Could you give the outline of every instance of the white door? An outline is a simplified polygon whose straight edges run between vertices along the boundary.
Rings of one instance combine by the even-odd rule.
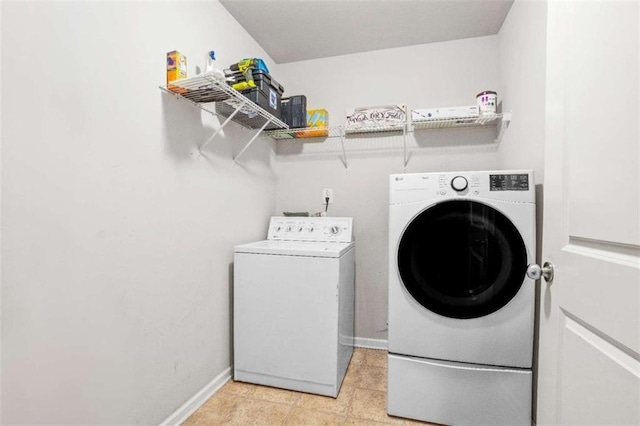
[[[537,424],[588,425],[640,425],[640,234],[639,229],[640,175],[639,67],[640,9],[637,1],[550,1],[548,11],[547,91],[543,239],[543,260],[555,264],[555,277],[551,283],[541,282],[539,368],[537,410]]]

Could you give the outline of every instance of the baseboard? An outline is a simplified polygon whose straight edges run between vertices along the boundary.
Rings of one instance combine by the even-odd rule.
[[[210,382],[160,424],[160,426],[179,426],[192,414],[199,408],[226,383],[231,379],[232,373],[232,365],[221,373]],[[356,347],[372,349],[387,350],[389,341],[381,339],[362,338],[356,337],[353,345]]]
[[[199,408],[229,380],[231,379],[232,366],[230,366],[217,376],[209,383],[205,386],[184,404],[168,417],[160,426],[178,426],[181,424],[192,414]]]
[[[387,350],[388,348],[388,340],[356,337],[355,338],[354,346],[362,348],[374,349]]]

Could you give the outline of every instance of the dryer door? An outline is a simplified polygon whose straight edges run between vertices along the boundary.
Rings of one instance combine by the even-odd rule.
[[[485,204],[476,201],[456,200],[437,204],[421,212],[407,226],[400,240],[397,255],[399,273],[403,284],[415,300],[429,310],[447,317],[465,319],[481,317],[493,313],[507,304],[516,294],[523,283],[526,270],[527,255],[524,241],[515,226],[504,214]]]

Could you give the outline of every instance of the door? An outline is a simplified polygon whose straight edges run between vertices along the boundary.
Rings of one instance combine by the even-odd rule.
[[[545,158],[543,240],[543,259],[555,264],[555,277],[551,283],[541,282],[537,424],[588,425],[640,425],[640,327],[639,144],[639,23],[640,13],[638,2],[549,2],[548,12],[546,137]]]
[[[469,200],[454,200],[436,204],[417,215],[406,228],[400,240],[398,248],[398,271],[402,279],[402,283],[415,300],[430,311],[450,318],[467,319],[480,317],[491,314],[506,305],[518,292],[524,281],[527,264],[527,251],[522,237],[513,223],[501,212],[483,203]],[[523,178],[528,179],[526,173]]]

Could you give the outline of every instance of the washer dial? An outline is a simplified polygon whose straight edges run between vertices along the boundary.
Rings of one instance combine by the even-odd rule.
[[[459,192],[465,190],[468,186],[468,182],[466,178],[462,176],[457,176],[453,178],[451,182],[451,186],[454,190]]]

